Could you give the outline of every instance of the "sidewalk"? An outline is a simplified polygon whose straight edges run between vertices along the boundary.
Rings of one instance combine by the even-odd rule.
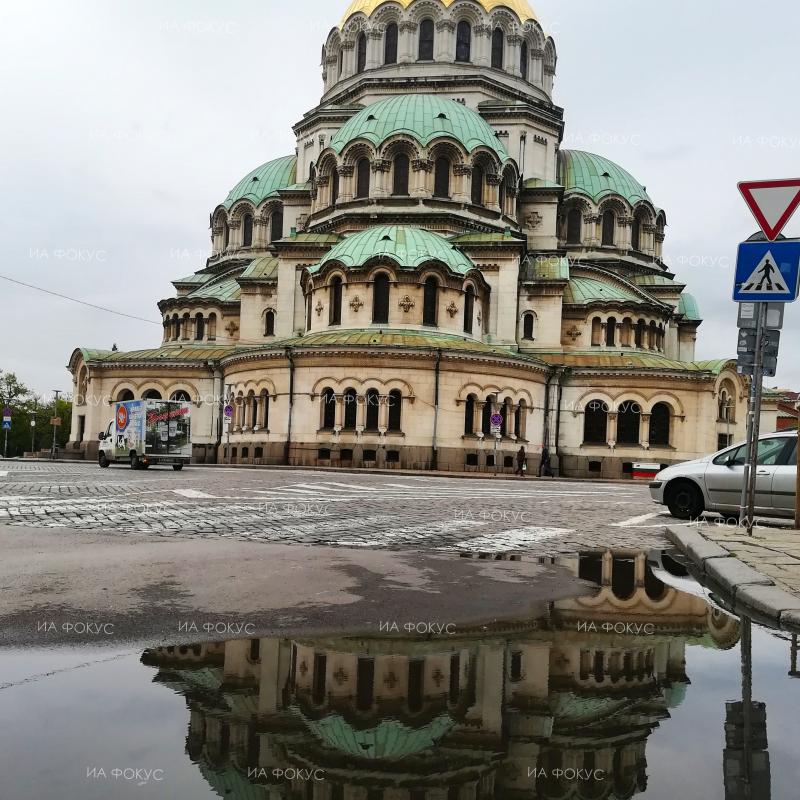
[[[711,523],[700,528],[693,526],[669,526],[666,532],[667,538],[687,556],[710,582],[731,596],[737,606],[763,616],[782,626],[800,630],[800,531],[783,528],[759,527],[754,528],[752,537],[748,537],[745,530]]]

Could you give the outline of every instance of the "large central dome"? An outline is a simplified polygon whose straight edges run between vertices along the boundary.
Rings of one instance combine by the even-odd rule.
[[[482,7],[489,13],[496,8],[503,7],[510,9],[524,22],[528,20],[536,20],[537,18],[527,0],[473,0]],[[352,16],[359,12],[369,17],[376,8],[390,0],[352,0],[350,5],[343,17],[340,27]],[[416,0],[391,0],[404,8],[409,6]],[[446,7],[452,5],[456,0],[441,0]]]

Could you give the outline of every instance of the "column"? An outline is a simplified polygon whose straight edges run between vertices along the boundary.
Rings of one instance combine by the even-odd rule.
[[[646,553],[640,553],[635,558],[635,572],[634,576],[635,586],[640,588],[645,585],[646,565]]]
[[[389,404],[389,399],[388,395],[379,395],[379,417],[378,426],[380,431],[385,432],[388,428]]]
[[[617,435],[617,422],[618,412],[614,411],[608,414],[608,420],[607,443],[608,445],[613,447],[616,443]]]
[[[481,432],[482,420],[482,412],[483,404],[476,400],[473,405],[473,431],[476,435]]]
[[[414,159],[411,164],[412,170],[412,185],[410,189],[412,197],[425,197],[431,195],[432,193],[428,186],[428,174],[433,170],[433,163],[427,159]]]
[[[600,344],[601,348],[605,348],[607,345],[607,333],[608,321],[606,320],[601,322],[600,326],[601,330],[601,339]]]
[[[390,189],[388,185],[388,177],[391,167],[391,162],[385,159],[377,159],[372,162],[373,182],[371,196],[377,198],[384,198],[390,196]]]
[[[506,49],[505,56],[506,60],[505,67],[505,71],[517,77],[521,77],[520,64],[520,53],[522,37],[517,34],[512,34],[506,37]]]
[[[356,421],[356,431],[361,434],[364,430],[366,425],[366,407],[365,396],[359,396],[356,397],[357,410]]]
[[[399,41],[398,42],[398,61],[401,63],[408,63],[417,61],[418,49],[418,43],[417,38],[418,24],[410,21],[401,21],[398,26]]]
[[[455,62],[455,37],[456,23],[449,19],[443,19],[436,23],[435,61],[440,62]]]
[[[602,559],[601,582],[603,586],[609,586],[612,584],[613,562],[613,556],[610,550],[606,550],[602,555]]]
[[[344,399],[342,395],[335,395],[336,408],[335,415],[335,430],[341,430],[343,426],[344,408]]]
[[[544,55],[544,51],[540,49],[531,49],[529,53],[530,59],[529,77],[532,83],[542,85],[543,81]]]
[[[339,192],[339,197],[336,204],[352,201],[354,194],[354,173],[355,169],[353,165],[349,164],[344,164],[337,167],[337,171],[340,177]]]
[[[367,32],[367,47],[366,70],[373,69],[380,67],[383,63],[383,48],[384,34],[381,27],[377,26]]]
[[[488,67],[490,62],[492,27],[489,25],[480,24],[475,26],[473,30],[472,57],[473,63],[478,66]]]
[[[341,45],[341,49],[343,52],[343,65],[341,77],[343,79],[352,76],[355,72],[355,41],[344,41]]]
[[[642,413],[641,416],[640,435],[641,439],[640,443],[645,449],[649,449],[651,413]]]
[[[455,177],[452,189],[452,199],[457,202],[464,203],[471,203],[471,183],[472,165],[464,163],[458,163],[453,166],[453,173]]]

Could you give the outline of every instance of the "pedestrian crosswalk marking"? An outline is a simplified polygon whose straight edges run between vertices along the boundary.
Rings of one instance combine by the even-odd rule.
[[[217,496],[206,493],[198,490],[190,489],[177,489],[172,491],[178,495],[189,498],[198,499],[217,499]]]

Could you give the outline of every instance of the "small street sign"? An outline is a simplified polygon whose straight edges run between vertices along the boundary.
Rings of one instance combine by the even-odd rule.
[[[2,424],[2,429],[5,430],[11,430],[12,424],[10,419],[5,419],[4,417]]]
[[[3,414],[2,415],[4,420],[12,417],[12,410],[10,407],[6,406],[3,410]]]
[[[740,245],[737,260],[733,299],[737,302],[793,302],[797,300],[800,289],[800,241],[782,241],[780,242],[745,242]]]
[[[226,405],[224,408],[224,415],[227,419],[231,419],[233,416],[233,406],[231,405]]]
[[[796,179],[751,181],[738,183],[739,189],[746,203],[769,241],[775,241],[796,210],[800,205],[800,178]]]
[[[52,417],[50,420],[50,425],[57,427],[62,425],[62,419],[59,417]]]
[[[502,426],[503,419],[502,415],[498,414],[492,414],[491,419],[491,425],[498,428]]]
[[[757,338],[757,331],[753,329],[740,329],[737,350],[737,354],[751,354],[754,358]],[[763,334],[762,344],[765,357],[773,357],[777,358],[779,350],[780,340],[781,336],[780,331],[770,330],[765,330]]]
[[[775,377],[777,372],[777,357],[764,357],[763,364],[763,377]],[[755,372],[755,366],[754,359],[748,363],[744,363],[740,356],[737,366],[737,373],[741,375],[754,376]]]
[[[738,328],[743,329],[748,328],[757,329],[757,304],[753,302],[748,302],[739,304]],[[773,330],[782,330],[784,319],[785,303],[767,303],[766,323],[765,328]]]

